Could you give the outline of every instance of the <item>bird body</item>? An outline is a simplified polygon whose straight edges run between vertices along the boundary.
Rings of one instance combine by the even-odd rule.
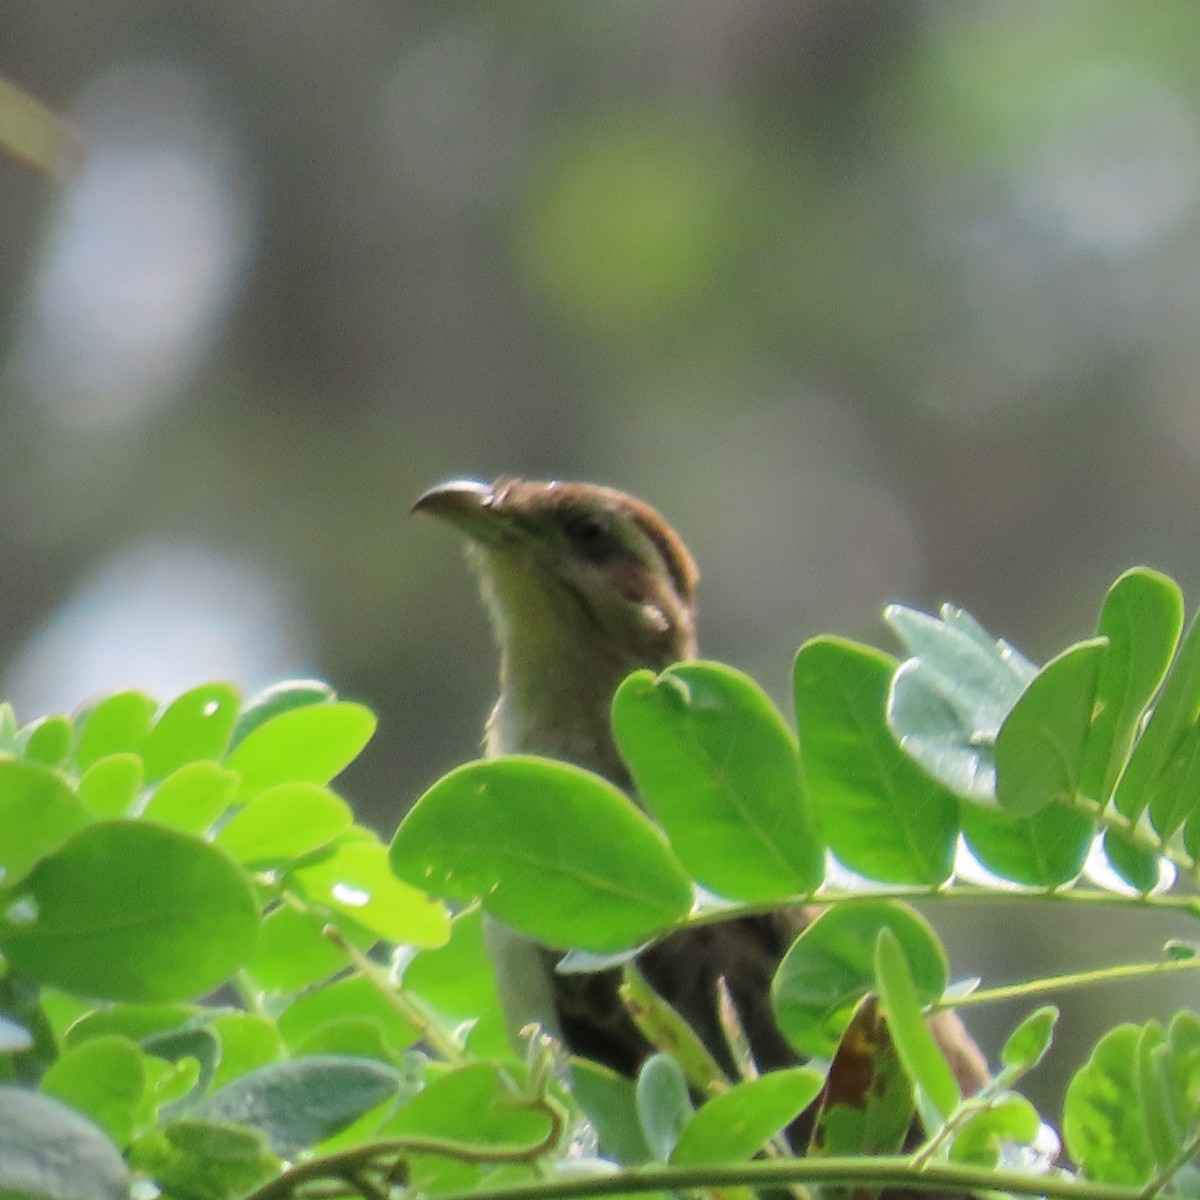
[[[613,695],[624,678],[639,667],[657,670],[696,656],[696,566],[680,538],[653,508],[619,491],[590,484],[503,479],[494,484],[456,482],[433,489],[418,500],[413,510],[440,517],[466,536],[500,651],[500,695],[487,726],[488,754],[533,753],[568,761],[600,773],[632,794],[633,783],[612,739],[610,712]],[[718,1064],[734,1077],[739,1071],[719,1009],[723,982],[758,1071],[796,1063],[795,1053],[776,1026],[770,1000],[770,984],[780,959],[812,914],[808,910],[786,909],[677,931],[642,952],[636,962],[652,988],[688,1022]],[[489,938],[502,994],[517,1025],[534,1020],[560,1035],[570,1050],[631,1076],[653,1050],[619,997],[620,971],[568,975],[554,970],[559,954],[495,925]],[[939,1040],[966,1054],[965,1074],[976,1086],[986,1078],[986,1064],[952,1013],[943,1013]]]

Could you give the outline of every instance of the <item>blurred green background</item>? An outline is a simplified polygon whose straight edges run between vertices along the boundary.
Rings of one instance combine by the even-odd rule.
[[[703,651],[752,671],[784,702],[793,651],[806,636],[832,631],[888,644],[877,615],[884,602],[959,603],[1038,660],[1090,631],[1105,585],[1133,562],[1163,568],[1200,598],[1200,409],[1195,392],[1200,353],[1200,7],[1190,0],[683,0],[495,1],[17,0],[3,6],[0,72],[70,118],[88,147],[82,171],[64,187],[15,159],[0,160],[0,612],[0,686],[24,719],[127,684],[168,696],[199,680],[226,675],[252,689],[287,674],[318,673],[380,712],[381,733],[345,790],[382,832],[436,775],[474,754],[494,686],[495,659],[470,579],[447,532],[406,516],[416,494],[446,477],[509,474],[596,479],[641,493],[675,522],[702,564]],[[932,915],[953,942],[953,969],[992,981],[1152,954],[1171,926],[1113,912],[1080,916],[1017,904],[995,915],[945,905]],[[1098,1032],[1119,1018],[1170,1013],[1193,989],[1167,984],[1089,994],[1073,1006],[1052,1064],[1030,1082],[1046,1105]],[[1013,1010],[971,1016],[993,1054]]]

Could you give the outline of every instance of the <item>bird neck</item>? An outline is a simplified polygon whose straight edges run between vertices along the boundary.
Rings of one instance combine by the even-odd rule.
[[[488,723],[487,744],[488,754],[531,753],[576,763],[622,784],[629,778],[613,741],[610,719],[611,701],[620,682],[638,666],[594,642],[583,647],[570,638],[561,644],[550,629],[528,640],[512,629],[513,638],[501,646],[500,695]]]

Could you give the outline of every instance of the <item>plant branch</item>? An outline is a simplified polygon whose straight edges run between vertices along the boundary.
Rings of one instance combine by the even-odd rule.
[[[782,1161],[757,1160],[743,1164],[680,1168],[670,1167],[634,1168],[599,1176],[562,1178],[445,1194],[438,1200],[554,1200],[647,1192],[682,1192],[698,1189],[741,1187],[759,1188],[797,1183],[869,1188],[898,1187],[936,1192],[1006,1193],[1014,1196],[1046,1197],[1050,1200],[1143,1200],[1141,1189],[1093,1183],[1064,1175],[1042,1175],[939,1162],[928,1163],[923,1169],[916,1169],[910,1159],[902,1157],[797,1159]]]

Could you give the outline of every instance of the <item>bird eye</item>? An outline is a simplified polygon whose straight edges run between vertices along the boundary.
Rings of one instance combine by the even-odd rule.
[[[580,513],[570,518],[565,525],[565,532],[574,547],[582,554],[593,561],[601,560],[611,555],[616,550],[616,544],[609,526],[601,517],[591,513]]]

